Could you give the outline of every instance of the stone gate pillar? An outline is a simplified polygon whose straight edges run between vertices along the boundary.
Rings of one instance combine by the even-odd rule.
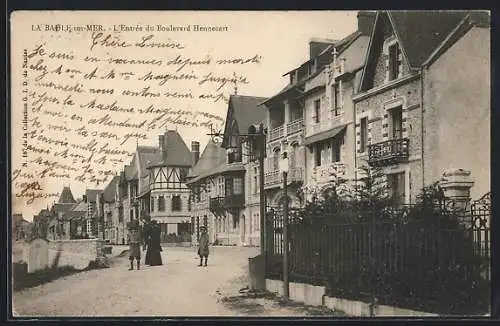
[[[439,184],[442,189],[444,193],[445,198],[454,202],[455,206],[463,211],[466,209],[467,204],[470,200],[470,190],[474,184],[474,182],[471,176],[471,171],[466,170],[462,169],[449,169],[444,172],[440,181]]]

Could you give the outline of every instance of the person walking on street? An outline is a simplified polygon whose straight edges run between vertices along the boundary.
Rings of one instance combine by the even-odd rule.
[[[129,249],[129,254],[130,266],[129,270],[134,270],[134,265],[133,263],[135,258],[137,265],[137,270],[141,269],[140,268],[141,250],[141,233],[138,221],[137,220],[133,220],[129,223],[128,227]]]
[[[162,265],[162,261],[161,254],[162,250],[161,243],[161,231],[160,227],[154,219],[149,226],[148,230],[147,241],[147,248],[146,259],[145,264],[152,266],[158,266]]]
[[[201,234],[199,239],[199,243],[198,254],[200,258],[200,262],[199,267],[203,266],[207,267],[207,262],[209,254],[209,240],[206,227],[205,226],[201,226],[200,228]],[[205,259],[204,262],[204,266],[203,264],[203,258]]]

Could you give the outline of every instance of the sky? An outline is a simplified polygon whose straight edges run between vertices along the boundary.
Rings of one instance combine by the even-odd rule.
[[[12,18],[12,32],[13,86],[20,82],[22,59],[19,53],[41,42],[61,51],[71,49],[78,53],[88,53],[88,37],[87,33],[66,34],[47,31],[33,32],[33,25],[52,23],[66,24],[89,23],[112,25],[124,24],[129,26],[149,24],[176,25],[191,24],[228,26],[228,32],[194,33],[171,33],[170,36],[189,45],[188,54],[194,56],[208,53],[214,56],[233,57],[258,54],[263,58],[258,65],[238,68],[238,71],[246,75],[250,83],[238,85],[238,94],[262,97],[270,97],[282,89],[288,82],[288,78],[281,76],[309,59],[309,41],[312,37],[334,39],[340,39],[355,31],[357,27],[356,11],[322,11],[240,12],[165,12],[161,13],[149,12],[115,12],[111,13],[87,12],[34,12],[22,14]],[[22,121],[22,105],[20,89],[13,89],[12,140],[12,171],[20,165],[20,128],[15,128]],[[47,191],[60,192],[63,186],[70,186],[75,198],[80,198],[87,188],[101,188],[105,185],[81,183],[74,180],[57,179],[45,181]],[[30,220],[43,208],[50,204],[58,198],[38,199],[30,205],[17,201],[13,202],[12,213],[19,212],[23,213],[25,219]],[[168,129],[177,129],[189,147],[192,141],[199,141],[202,152],[209,138],[206,129],[173,126]],[[226,118],[227,103],[216,103],[192,104],[180,103],[189,109],[205,111]],[[150,131],[146,140],[140,140],[139,145],[157,146],[159,131]],[[133,151],[137,143],[130,141],[122,146],[125,150]],[[227,95],[234,93],[234,85],[229,85],[222,90]],[[165,54],[160,49],[148,54],[160,57]],[[123,168],[123,164],[111,166],[118,172]],[[123,37],[133,37],[133,32],[128,32]],[[231,76],[232,72],[228,67],[227,74]]]

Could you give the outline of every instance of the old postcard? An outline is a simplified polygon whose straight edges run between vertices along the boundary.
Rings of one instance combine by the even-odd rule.
[[[12,311],[14,317],[174,316],[328,316],[335,318],[354,316],[415,316],[434,317],[490,314],[490,13],[486,11],[371,11],[16,11],[11,16],[11,111]]]

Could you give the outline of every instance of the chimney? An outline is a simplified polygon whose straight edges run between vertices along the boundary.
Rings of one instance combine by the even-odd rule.
[[[367,36],[371,36],[371,32],[375,21],[376,13],[375,11],[359,11],[357,15],[358,23],[358,31],[363,35]]]
[[[161,155],[162,159],[163,158],[164,146],[164,137],[165,139],[164,135],[159,135],[159,141],[158,145],[159,147],[159,151]]]
[[[192,141],[191,144],[191,148],[193,160],[193,166],[196,165],[199,159],[200,155],[200,143],[196,141]]]

